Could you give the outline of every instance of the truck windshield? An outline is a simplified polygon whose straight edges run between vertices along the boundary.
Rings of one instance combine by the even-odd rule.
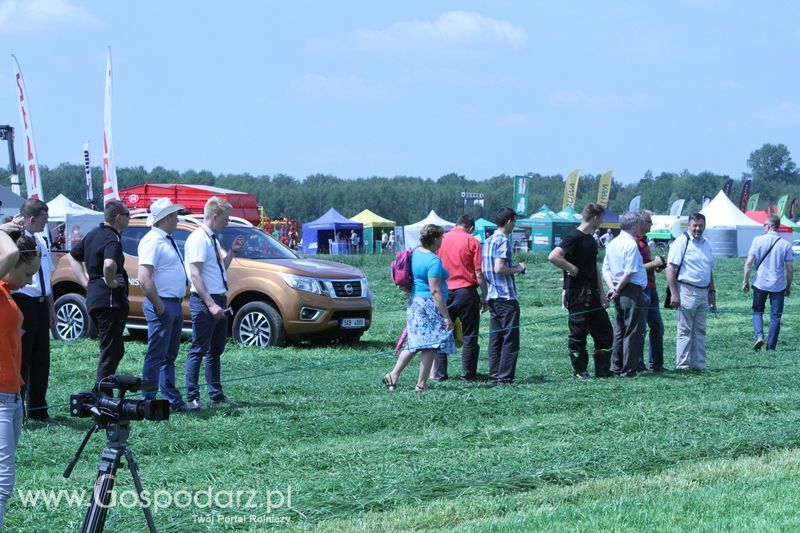
[[[257,228],[234,226],[229,226],[223,229],[221,243],[226,250],[229,250],[233,241],[238,235],[242,235],[245,239],[245,243],[243,247],[237,254],[237,258],[254,259],[295,259],[299,257],[292,251],[273,238]]]

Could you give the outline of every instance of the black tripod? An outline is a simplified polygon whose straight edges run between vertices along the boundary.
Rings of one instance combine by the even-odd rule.
[[[91,502],[82,526],[82,533],[98,533],[103,531],[116,475],[124,455],[127,460],[150,532],[155,533],[156,529],[150,509],[142,497],[143,487],[138,472],[138,465],[128,444],[129,428],[129,420],[115,423],[109,423],[102,426],[96,422],[88,431],[71,461],[63,474],[65,478],[69,477],[82,452],[91,436],[103,426],[106,431],[108,442],[101,455],[97,476],[93,489]]]

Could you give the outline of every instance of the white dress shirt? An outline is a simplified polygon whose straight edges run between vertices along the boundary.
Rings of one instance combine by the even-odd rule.
[[[202,278],[209,294],[226,294],[226,289],[227,275],[224,264],[224,257],[217,236],[216,245],[212,239],[213,232],[203,224],[192,232],[185,243],[185,257],[186,271],[190,273],[190,264],[195,263],[203,263]],[[197,292],[193,282],[191,288],[191,292]]]
[[[627,273],[632,273],[629,283],[644,288],[647,286],[647,276],[642,257],[635,239],[625,231],[621,231],[618,237],[614,238],[606,247],[606,253],[603,265],[603,270],[610,272],[612,278],[615,284],[619,283],[620,279]]]
[[[49,247],[44,237],[44,232],[35,234],[25,231],[25,235],[33,238],[36,242],[41,254],[41,266],[40,271],[44,281],[45,292],[44,297],[52,296],[51,277],[55,269],[51,257]],[[32,277],[32,283],[14,292],[20,293],[35,298],[42,297],[41,279],[38,271]]]
[[[138,246],[139,264],[153,267],[152,279],[159,296],[163,298],[182,298],[185,294],[186,283],[188,278],[184,268],[184,263],[177,250],[167,238],[168,234],[160,228],[152,227],[150,231],[143,237]]]
[[[692,238],[687,241],[685,233],[673,242],[669,249],[668,262],[676,266],[681,265],[677,280],[693,286],[704,288],[709,286],[714,265],[714,260],[710,243],[704,236],[697,239]]]

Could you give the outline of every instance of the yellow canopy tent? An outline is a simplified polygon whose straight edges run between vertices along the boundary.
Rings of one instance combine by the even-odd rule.
[[[386,219],[380,216],[368,209],[364,210],[350,219],[363,224],[364,228],[363,238],[365,246],[365,252],[368,254],[380,253],[384,250],[381,243],[384,232],[388,236],[389,232],[394,230],[396,225],[395,221]]]

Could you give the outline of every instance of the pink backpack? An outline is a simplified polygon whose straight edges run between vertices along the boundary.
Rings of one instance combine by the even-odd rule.
[[[391,264],[391,273],[394,284],[404,290],[409,290],[413,287],[412,258],[413,250],[402,250],[397,253],[395,258]]]

